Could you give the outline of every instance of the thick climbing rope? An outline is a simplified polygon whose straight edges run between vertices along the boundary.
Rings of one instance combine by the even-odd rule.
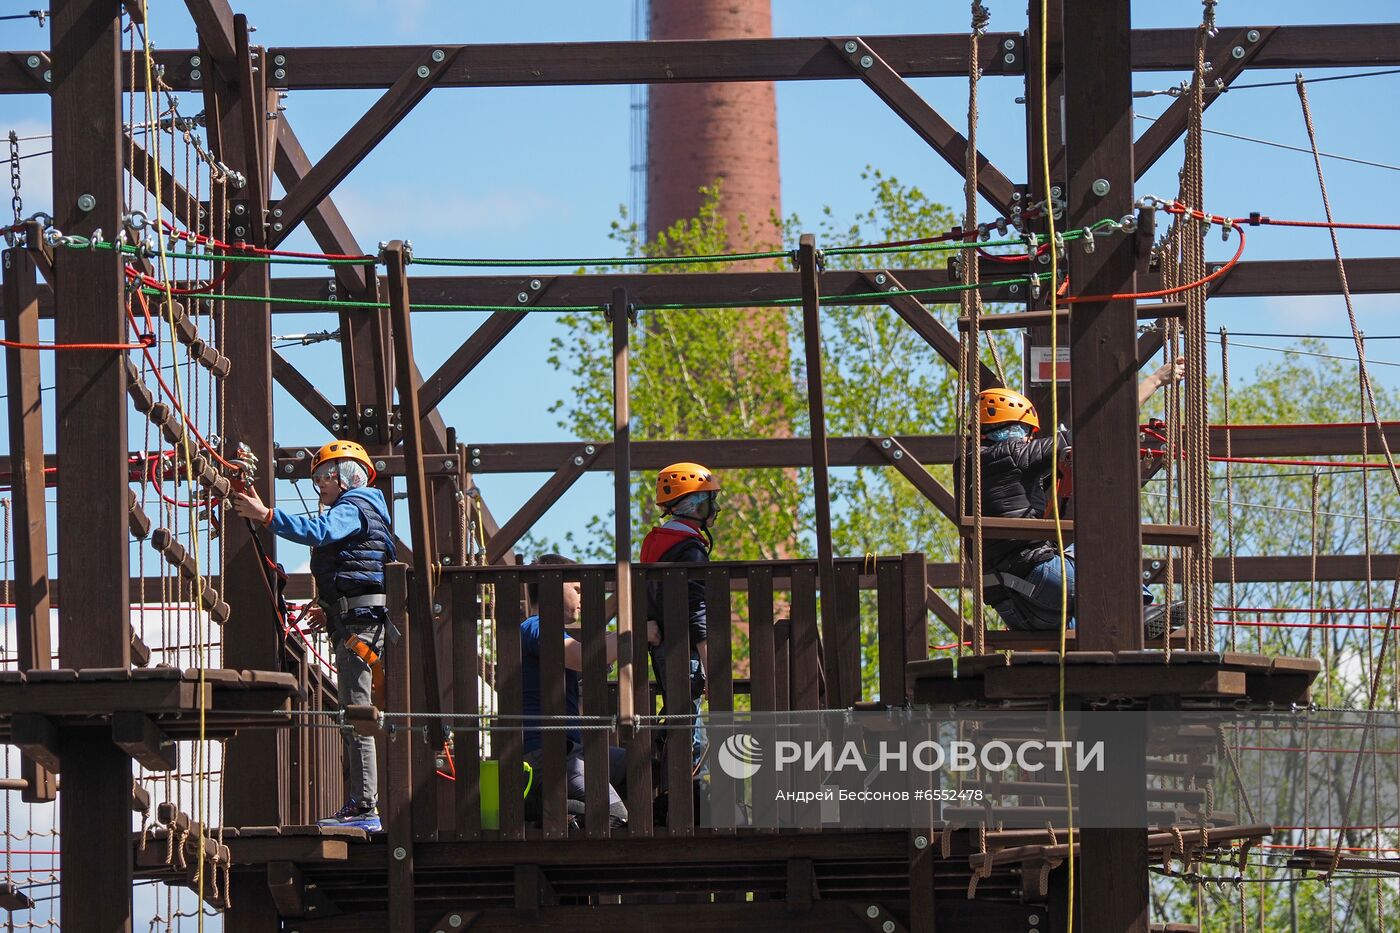
[[[1234,508],[1232,437],[1231,431],[1227,428],[1224,433],[1226,454],[1224,474],[1226,498],[1226,529],[1228,564],[1228,603],[1233,606],[1237,604],[1236,591],[1237,577]],[[1227,330],[1223,327],[1219,328],[1220,339],[1222,375],[1222,413],[1227,425],[1230,419],[1229,340]],[[1238,630],[1232,626],[1229,634],[1231,651],[1238,651]],[[1236,617],[1231,613],[1230,621]]]
[[[977,288],[980,280],[978,250],[972,249],[961,253],[962,282],[968,288],[959,295],[962,315],[970,323],[962,342],[960,368],[967,385],[967,402],[963,409],[970,412],[968,423],[960,432],[960,438],[970,449],[970,456],[964,458],[964,469],[970,468],[970,486],[964,485],[969,491],[974,524],[970,567],[973,620],[973,654],[984,654],[986,649],[986,624],[982,585],[984,558],[979,394],[981,390],[980,337],[981,296]],[[977,150],[979,62],[979,39],[989,23],[989,13],[980,0],[972,0],[969,45],[968,128],[964,170],[965,211],[962,225],[965,230],[977,230],[978,173]]]

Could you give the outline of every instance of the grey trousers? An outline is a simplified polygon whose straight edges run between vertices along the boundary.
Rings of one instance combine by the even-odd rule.
[[[608,787],[610,816],[621,822],[626,822],[628,815],[626,807],[618,791],[619,786],[625,788],[627,769],[627,750],[617,747],[609,747],[608,769],[609,781]],[[566,753],[565,764],[566,795],[569,800],[584,801],[586,786],[584,755],[583,747],[577,747]],[[542,760],[542,749],[535,749],[525,755],[523,759],[538,771]]]
[[[377,806],[377,762],[374,738],[345,730],[343,736],[343,770],[346,798],[356,800],[365,808]],[[372,673],[368,665],[339,639],[334,637],[338,678],[338,700],[342,709],[352,705],[372,704]],[[356,634],[378,654],[383,654],[386,624],[368,617],[348,620],[344,623],[346,629]]]

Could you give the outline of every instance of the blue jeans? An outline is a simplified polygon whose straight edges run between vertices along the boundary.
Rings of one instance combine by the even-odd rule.
[[[691,688],[690,711],[694,718],[691,736],[692,767],[696,778],[704,777],[707,773],[705,754],[707,745],[706,731],[702,719],[702,703],[704,680],[698,654],[693,648],[689,663],[689,680]],[[664,664],[665,648],[664,644],[650,647],[653,671],[663,699],[661,715],[666,716],[670,704],[665,695],[665,668]],[[662,730],[659,737],[663,741],[671,730]]]
[[[1011,630],[1038,631],[1058,630],[1060,626],[1062,591],[1068,584],[1067,605],[1069,616],[1066,627],[1074,628],[1076,568],[1073,553],[1067,553],[1063,562],[1057,555],[1030,567],[1022,577],[1034,588],[1031,594],[1018,593],[1014,599],[1008,591],[1004,599],[992,605]],[[1143,605],[1151,604],[1155,599],[1147,586],[1142,585]]]

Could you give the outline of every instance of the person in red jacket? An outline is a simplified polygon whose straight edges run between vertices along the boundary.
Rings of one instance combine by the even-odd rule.
[[[649,531],[643,541],[640,558],[643,563],[700,563],[708,561],[714,542],[708,526],[718,514],[717,496],[721,488],[718,480],[710,470],[698,463],[682,462],[665,467],[658,475],[655,501],[667,520]],[[649,649],[655,677],[664,695],[666,654],[672,650],[689,650],[690,698],[695,724],[692,734],[692,761],[696,780],[702,776],[706,744],[705,731],[700,719],[702,696],[706,693],[707,633],[705,586],[703,580],[691,580],[688,585],[687,646],[673,646],[664,641],[662,619],[663,597],[661,583],[653,582],[647,584],[647,621]],[[670,704],[663,699],[663,715]]]

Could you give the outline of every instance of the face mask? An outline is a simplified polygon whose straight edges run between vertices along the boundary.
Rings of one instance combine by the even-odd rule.
[[[994,443],[1028,436],[1030,432],[1025,424],[1013,423],[994,428],[988,431],[984,435],[987,441]]]

